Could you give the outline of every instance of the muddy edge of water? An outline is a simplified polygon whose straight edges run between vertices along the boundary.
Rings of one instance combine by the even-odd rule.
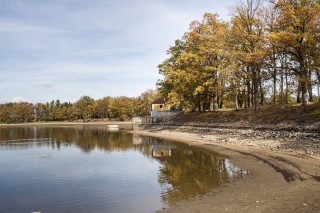
[[[207,194],[204,196],[181,202],[162,211],[167,212],[320,212],[320,158],[316,156],[311,156],[285,152],[286,153],[254,148],[243,147],[240,145],[232,145],[217,143],[213,140],[212,141],[204,140],[202,135],[192,133],[166,130],[152,131],[145,130],[141,131],[136,130],[131,133],[173,140],[189,144],[191,146],[200,146],[219,153],[229,156],[234,164],[246,170],[249,170],[249,177],[229,184],[225,187]]]

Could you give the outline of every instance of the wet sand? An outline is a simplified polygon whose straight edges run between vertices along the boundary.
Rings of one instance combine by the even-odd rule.
[[[232,144],[218,142],[214,139],[225,138],[225,135],[213,135],[204,137],[202,133],[183,132],[175,130],[163,130],[152,130],[134,131],[133,134],[140,134],[154,137],[158,137],[187,143],[191,146],[200,146],[219,153],[229,156],[233,163],[248,171],[249,169],[249,176],[242,180],[228,184],[221,189],[212,191],[204,196],[181,202],[162,211],[165,212],[269,212],[320,212],[320,157],[293,152],[286,150],[282,152],[266,149],[266,143],[259,143],[258,139],[247,140],[248,143],[263,144],[263,146],[256,145],[251,146],[242,142],[238,144],[236,142]],[[268,140],[267,144],[273,146],[277,141]],[[237,142],[237,137],[232,138]],[[238,138],[240,142],[244,138]]]

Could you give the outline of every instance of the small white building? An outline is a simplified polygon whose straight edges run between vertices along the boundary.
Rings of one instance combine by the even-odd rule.
[[[159,98],[155,100],[151,105],[151,117],[157,117],[157,115],[159,111],[170,110],[170,106],[167,106],[165,103],[165,102],[164,98]]]

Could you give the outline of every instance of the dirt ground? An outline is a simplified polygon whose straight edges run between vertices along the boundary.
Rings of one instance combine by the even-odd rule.
[[[133,131],[134,134],[139,134],[170,139],[186,143],[192,146],[201,146],[219,153],[229,156],[233,163],[244,169],[249,170],[249,177],[243,179],[233,183],[228,184],[220,189],[212,191],[204,196],[181,202],[164,210],[158,212],[197,212],[201,213],[206,212],[269,212],[320,212],[320,157],[297,153],[273,151],[269,149],[265,149],[265,143],[261,146],[257,145],[251,146],[243,142],[230,144],[217,143],[215,139],[223,138],[225,135],[212,135],[209,139],[200,133],[183,132],[172,130],[154,130],[150,131],[146,130],[140,131]],[[250,143],[260,144],[259,141],[247,140]],[[272,147],[273,140],[267,141]],[[234,141],[238,138],[233,137]],[[239,138],[240,141],[244,139]]]

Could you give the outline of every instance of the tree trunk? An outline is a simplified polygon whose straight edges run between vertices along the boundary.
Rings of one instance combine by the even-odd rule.
[[[318,82],[317,89],[318,87],[318,102],[320,102],[320,70],[317,70]]]
[[[284,101],[285,97],[284,92],[284,74],[283,69],[280,73],[280,89],[279,94],[280,94],[279,96],[280,100],[279,100],[282,107],[284,105]]]
[[[253,70],[253,93],[254,109],[257,110],[258,110],[259,106],[259,93],[258,95],[259,91],[258,90],[259,82],[257,70]]]
[[[264,106],[264,95],[262,83],[261,77],[259,77],[259,81],[260,95],[260,102],[261,106]]]
[[[313,95],[312,88],[311,84],[308,84],[308,90],[309,102],[313,102],[314,100],[313,99]]]
[[[285,102],[287,106],[289,103],[289,89],[288,76],[288,72],[287,71],[289,70],[285,69],[285,79],[286,83],[285,98]]]
[[[251,106],[251,87],[250,80],[247,80],[247,107],[250,108]]]
[[[235,107],[237,111],[239,109],[238,100],[238,93],[236,93],[235,100]]]
[[[205,99],[202,104],[202,111],[206,111],[206,107],[207,103]]]
[[[306,73],[307,72],[302,72],[300,76],[300,80],[299,78],[301,89],[301,96],[302,106],[305,107],[307,106],[308,102],[308,92],[307,83],[308,77]]]
[[[310,70],[308,73],[308,79],[307,83],[308,87],[309,101],[312,102],[313,102],[313,94],[312,90],[311,75],[312,75]]]
[[[211,96],[212,100],[212,111],[217,111],[218,107],[217,100],[217,94],[213,92]]]
[[[250,102],[252,108],[253,106],[254,108],[254,86],[255,84],[253,79],[253,82],[251,84],[251,104]]]
[[[320,84],[317,85],[318,93],[318,102],[320,102]]]
[[[197,108],[200,113],[201,111],[201,103],[199,95],[198,94],[197,101]]]
[[[220,101],[219,106],[220,109],[222,109],[224,104],[224,93],[225,92],[221,91]]]
[[[209,111],[214,111],[214,94],[215,93],[211,92],[210,97],[210,104]]]
[[[243,97],[245,97],[245,91],[241,91],[239,88],[238,93],[238,100],[239,108],[243,108],[244,101]],[[239,96],[240,94],[240,98]]]
[[[244,103],[244,107],[245,109],[248,108],[248,101],[246,91],[246,87],[244,87],[243,90],[243,95]]]
[[[273,104],[276,105],[277,87],[276,89],[277,78],[277,75],[276,60],[274,55],[273,60]]]
[[[301,97],[301,87],[302,89],[300,79],[298,83],[297,94],[297,103],[301,103],[302,102]]]
[[[222,109],[224,104],[224,91],[225,85],[224,80],[225,79],[221,78],[221,84],[220,89],[221,87],[220,98],[220,106],[219,104],[220,109]]]

